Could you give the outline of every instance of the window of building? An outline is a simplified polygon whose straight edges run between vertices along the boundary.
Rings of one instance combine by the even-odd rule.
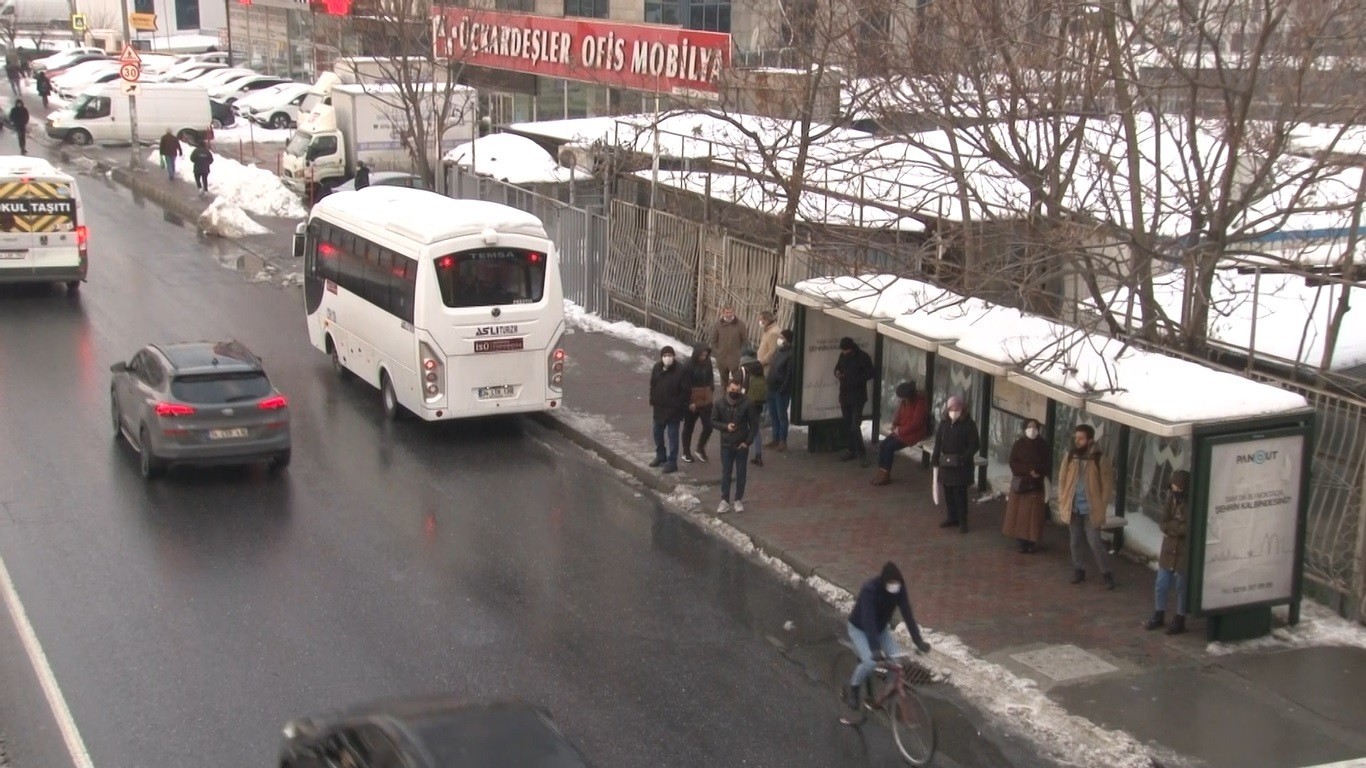
[[[525,12],[534,12],[535,8],[535,4],[534,0],[495,0],[495,8],[502,11]]]
[[[564,0],[564,16],[569,17],[608,18],[608,0]]]
[[[690,29],[730,33],[731,29],[731,0],[646,0],[644,7],[645,22],[650,23],[680,25]]]
[[[199,0],[175,0],[175,25],[178,30],[199,29],[200,25],[200,11]]]

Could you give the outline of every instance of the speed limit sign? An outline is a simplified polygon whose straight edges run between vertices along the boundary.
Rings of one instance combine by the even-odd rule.
[[[137,82],[140,78],[140,66],[136,63],[124,63],[120,65],[119,73],[122,80],[132,82]]]

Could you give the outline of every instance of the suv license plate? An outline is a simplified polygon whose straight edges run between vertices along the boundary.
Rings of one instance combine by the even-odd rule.
[[[501,386],[484,387],[478,389],[478,398],[482,400],[485,399],[498,399],[511,397],[515,394],[513,385],[499,385]]]
[[[245,428],[237,428],[235,429],[227,429],[209,430],[208,435],[209,439],[213,440],[239,438],[246,438],[249,431]]]

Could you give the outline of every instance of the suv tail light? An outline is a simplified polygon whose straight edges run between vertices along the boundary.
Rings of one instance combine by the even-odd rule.
[[[435,403],[444,397],[443,388],[444,384],[443,365],[440,359],[428,344],[424,342],[419,342],[419,351],[423,392],[426,402]]]
[[[557,392],[562,392],[563,386],[565,362],[565,351],[561,348],[555,348],[550,354],[548,358],[548,379],[547,383],[549,388]]]
[[[166,417],[188,416],[196,413],[196,409],[191,406],[179,403],[167,402],[157,402],[154,407],[154,411],[157,416]]]
[[[288,406],[288,400],[282,395],[277,395],[265,399],[259,402],[257,408],[264,410],[274,410],[283,409]]]

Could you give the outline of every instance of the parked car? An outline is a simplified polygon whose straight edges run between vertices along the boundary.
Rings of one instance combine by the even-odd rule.
[[[210,98],[224,102],[230,106],[238,99],[247,94],[261,90],[268,87],[285,83],[290,81],[280,77],[255,74],[239,78],[209,89]]]
[[[44,69],[50,80],[57,77],[72,67],[89,62],[99,60],[108,60],[109,57],[99,54],[84,53],[60,62],[54,62]],[[57,57],[55,56],[42,60],[45,62],[50,62]]]
[[[167,129],[187,143],[197,143],[211,127],[210,102],[204,90],[181,84],[148,83],[141,86],[137,99],[137,116],[138,140],[150,142],[157,141]],[[92,86],[78,96],[69,108],[53,111],[47,118],[46,133],[50,138],[82,145],[105,141],[127,141],[132,130],[127,100],[116,83],[105,83]]]
[[[115,61],[104,59],[90,61],[68,68],[50,80],[54,92],[60,97],[69,100],[97,81],[100,76],[111,73],[117,76],[119,71],[119,64]]]
[[[229,52],[225,51],[210,51],[208,52],[182,55],[176,58],[176,64],[196,62],[211,63],[219,63],[226,66],[229,62],[230,58]]]
[[[210,99],[210,103],[211,125],[215,130],[230,127],[235,125],[237,116],[232,107],[232,106],[218,100]]]
[[[427,186],[421,177],[410,173],[394,171],[372,171],[370,175],[369,186],[399,186],[426,190]],[[331,192],[355,191],[354,178],[335,187]]]
[[[77,47],[63,50],[34,61],[31,66],[33,72],[47,71],[51,74],[55,70],[95,58],[108,58],[107,54],[100,48],[88,47]]]
[[[323,716],[294,720],[285,726],[280,768],[327,768],[331,766],[352,766],[356,768],[460,768],[482,766],[553,768],[590,768],[585,756],[569,742],[545,712],[521,702],[473,704],[446,697],[377,703]]]
[[[257,74],[249,70],[230,68],[219,69],[207,71],[193,78],[186,83],[206,90],[242,76]]]
[[[161,82],[186,82],[211,71],[228,68],[225,64],[210,62],[190,62],[175,65],[157,77]]]
[[[262,126],[277,129],[291,128],[297,125],[302,103],[312,90],[310,84],[290,83],[278,87],[278,90],[263,92],[241,99],[233,105],[240,115]]]
[[[111,365],[111,418],[115,438],[123,437],[139,452],[141,475],[150,480],[172,465],[242,464],[265,460],[275,472],[288,466],[291,454],[290,418],[287,399],[270,383],[260,360],[238,341],[148,344],[128,361]]]

